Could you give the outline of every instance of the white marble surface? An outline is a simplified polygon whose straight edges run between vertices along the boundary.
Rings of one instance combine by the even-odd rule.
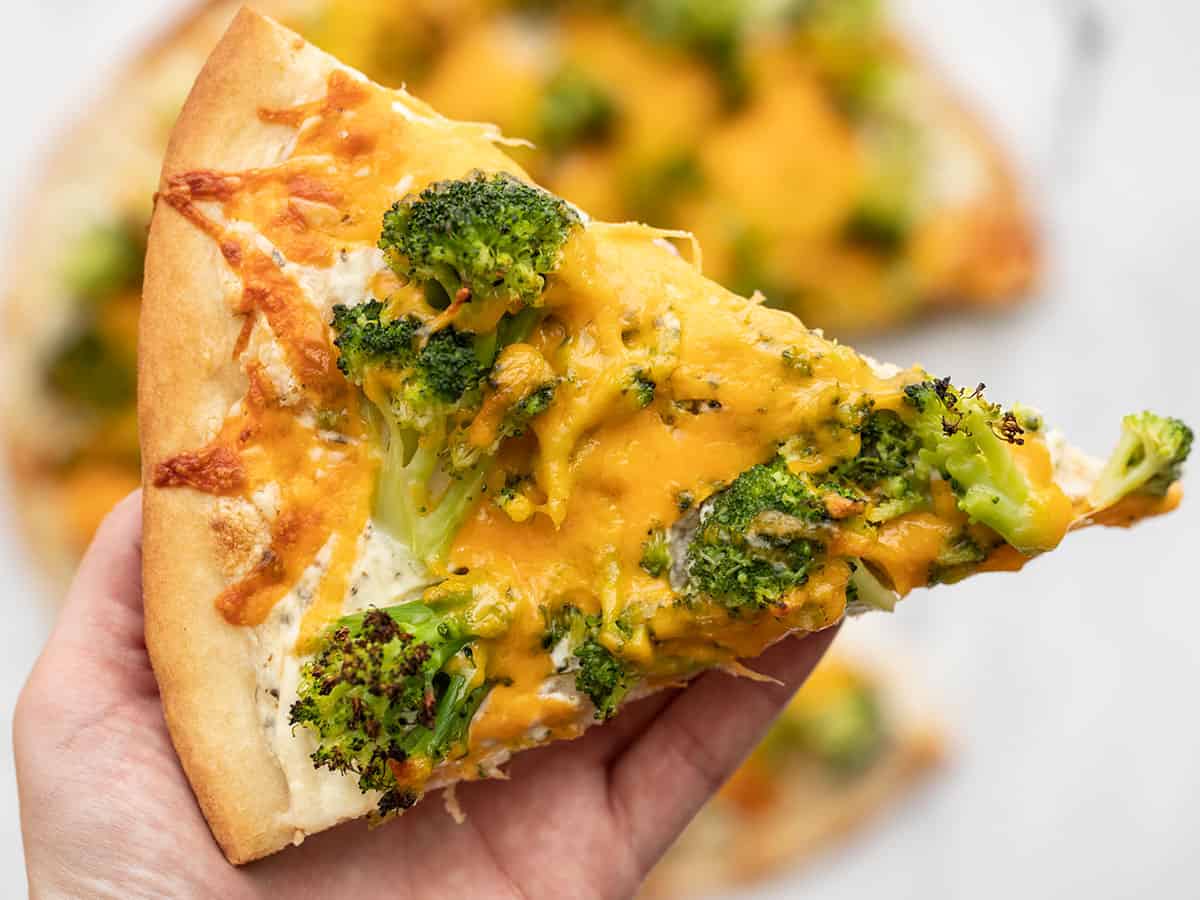
[[[764,887],[755,897],[944,898],[1197,896],[1200,873],[1193,860],[1200,819],[1200,728],[1192,689],[1200,680],[1200,594],[1187,554],[1200,549],[1200,501],[1168,521],[1150,522],[1131,534],[1092,531],[1017,577],[992,575],[948,591],[912,596],[893,617],[855,626],[899,634],[912,646],[957,732],[955,762],[944,777],[888,821],[802,877]],[[1200,251],[1200,128],[1195,113],[1200,96],[1200,7],[1185,0],[899,0],[899,15],[933,58],[972,92],[1014,147],[1034,186],[1045,224],[1050,273],[1037,301],[1015,314],[988,319],[945,319],[868,347],[899,362],[918,360],[961,381],[985,380],[999,399],[1034,399],[1083,446],[1104,453],[1115,438],[1119,414],[1147,403],[1200,423],[1200,312],[1195,273]],[[43,1],[6,10],[9,28],[0,70],[6,117],[0,136],[0,237],[12,236],[11,212],[43,141],[128,45],[180,6],[179,0]],[[0,710],[9,717],[18,687],[50,625],[6,518],[0,538],[0,582],[9,612],[0,639]],[[0,896],[20,896],[23,882],[13,779],[0,778]],[[0,765],[11,771],[9,744],[3,741]]]

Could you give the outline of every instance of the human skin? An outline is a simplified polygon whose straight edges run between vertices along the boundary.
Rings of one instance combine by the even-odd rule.
[[[140,495],[134,493],[109,515],[81,564],[56,628],[23,689],[14,718],[14,747],[29,890],[32,897],[194,897],[201,898],[364,897],[627,898],[694,815],[751,750],[824,653],[835,632],[782,642],[754,663],[754,668],[779,683],[758,683],[713,672],[701,677],[685,690],[664,692],[640,701],[578,740],[520,754],[509,767],[510,780],[463,784],[457,792],[466,821],[457,825],[435,795],[380,830],[356,821],[309,838],[301,846],[240,868],[229,865],[209,833],[170,741],[143,636]]]

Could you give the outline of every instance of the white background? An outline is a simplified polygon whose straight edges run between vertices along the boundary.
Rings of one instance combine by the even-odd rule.
[[[757,896],[866,897],[1193,897],[1200,894],[1200,720],[1195,688],[1200,681],[1200,592],[1194,567],[1200,550],[1200,474],[1192,479],[1194,502],[1170,519],[1145,524],[1132,533],[1091,531],[1016,576],[997,575],[911,597],[894,616],[857,626],[901,636],[911,648],[956,734],[954,761],[946,774],[890,819],[800,878],[764,887]],[[1200,424],[1200,174],[1200,51],[1200,6],[1184,0],[905,0],[896,13],[933,58],[982,105],[1023,164],[1046,228],[1049,275],[1036,301],[1018,312],[987,319],[947,318],[865,347],[900,364],[917,361],[962,383],[986,380],[995,399],[1034,402],[1086,449],[1107,453],[1122,413],[1150,405]],[[11,231],[12,213],[35,169],[38,151],[72,111],[82,108],[101,75],[182,4],[177,0],[44,1],[9,5],[0,76],[5,118],[0,134],[0,239],[20,241]],[[0,709],[6,717],[51,622],[6,515],[0,526],[0,584],[7,605],[0,635]],[[15,785],[8,774],[0,779],[0,897],[24,892]],[[9,741],[1,741],[0,765],[11,772]]]

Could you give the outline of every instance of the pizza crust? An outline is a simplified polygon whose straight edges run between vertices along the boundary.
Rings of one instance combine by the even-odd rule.
[[[898,52],[919,76],[920,89],[926,96],[930,109],[927,126],[934,141],[958,141],[973,165],[981,167],[984,176],[966,204],[950,204],[934,220],[946,220],[945,227],[955,227],[965,232],[965,251],[925,300],[931,308],[998,308],[1017,305],[1025,295],[1036,288],[1043,268],[1040,235],[1013,161],[986,122],[952,87],[933,61],[907,43]]]
[[[58,133],[30,181],[5,259],[5,282],[0,300],[2,370],[8,389],[0,405],[0,430],[16,521],[55,602],[66,589],[82,549],[65,509],[71,502],[71,486],[46,465],[61,454],[63,430],[77,427],[78,414],[55,403],[41,381],[45,356],[69,333],[76,318],[75,299],[61,287],[62,238],[81,222],[106,221],[116,212],[150,209],[163,138],[173,116],[172,104],[176,91],[185,91],[240,7],[236,0],[202,0],[170,21],[157,37],[121,65],[108,84],[85,105],[87,112]],[[258,7],[288,15],[307,7],[309,0],[260,0]]]
[[[298,837],[282,818],[288,809],[288,788],[258,716],[250,630],[229,625],[217,611],[213,600],[226,585],[226,540],[213,524],[219,501],[198,491],[149,487],[145,490],[144,583],[147,645],[160,687],[168,728],[215,838],[234,864],[273,853]],[[158,203],[152,223],[140,330],[139,405],[144,482],[151,486],[156,465],[173,454],[200,446],[212,438],[232,405],[244,395],[247,382],[232,353],[241,323],[232,313],[224,263],[214,242],[165,203]],[[163,185],[174,174],[199,169],[243,170],[277,161],[291,140],[293,130],[259,121],[259,108],[282,108],[322,96],[334,61],[267,19],[243,9],[206,64],[179,118],[163,167]]]

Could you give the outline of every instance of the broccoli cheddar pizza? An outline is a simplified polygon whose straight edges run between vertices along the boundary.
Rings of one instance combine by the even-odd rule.
[[[535,179],[599,217],[691,229],[703,239],[708,273],[742,294],[760,290],[810,323],[842,329],[882,328],[938,303],[1004,303],[1028,286],[1035,269],[1030,222],[1006,164],[988,138],[888,30],[875,0],[848,0],[784,3],[693,0],[625,0],[576,4],[498,0],[265,0],[260,6],[379,81],[408,85],[449,116],[492,122],[537,146],[509,148]],[[195,74],[238,5],[224,1],[199,4],[191,17],[129,67],[93,106],[98,112],[62,140],[20,236],[8,298],[8,439],[21,511],[48,568],[67,572],[105,510],[138,483],[134,362],[145,230],[166,137]]]
[[[515,751],[578,735],[634,698],[753,656],[785,637],[831,627],[849,610],[891,606],[914,588],[1023,564],[1090,521],[1129,521],[1173,508],[1192,434],[1182,422],[1145,413],[1126,419],[1126,440],[1104,469],[1050,435],[1032,408],[1003,408],[926,371],[882,366],[804,327],[797,318],[726,290],[699,272],[700,251],[681,233],[596,221],[528,180],[493,127],[447,120],[407,93],[379,87],[269,20],[245,11],[215,51],[186,104],[166,157],[150,239],[140,340],[139,409],[146,488],[144,566],[147,638],[174,741],[215,833],[231,860],[248,860],[355,815],[395,816],[434,787],[495,775]]]

